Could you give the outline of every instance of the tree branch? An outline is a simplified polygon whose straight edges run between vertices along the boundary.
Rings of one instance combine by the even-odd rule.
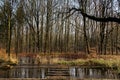
[[[89,16],[86,12],[85,14],[82,9],[72,8],[68,11],[71,12],[72,10],[76,11],[80,11],[81,14],[86,17],[93,20],[101,22],[116,22],[120,24],[120,18],[112,17],[103,18],[97,17],[90,15]]]

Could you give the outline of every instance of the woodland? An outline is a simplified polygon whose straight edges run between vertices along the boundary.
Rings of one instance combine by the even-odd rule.
[[[76,54],[78,53],[89,54],[93,53],[99,55],[119,55],[120,51],[120,33],[119,35],[120,29],[120,0],[0,0],[0,50],[4,50],[4,55],[5,53],[9,57],[13,54],[17,55],[23,53],[32,53],[41,54],[39,53],[47,54],[56,53],[54,54],[63,53],[68,53],[68,54],[72,53]]]

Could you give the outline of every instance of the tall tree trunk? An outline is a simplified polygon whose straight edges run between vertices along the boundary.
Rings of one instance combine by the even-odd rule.
[[[89,49],[89,44],[86,32],[86,18],[87,17],[83,16],[84,25],[83,28],[84,34],[84,38],[85,44],[84,42],[85,46],[84,44],[86,50],[85,50],[87,54],[90,54]]]
[[[43,25],[44,21],[43,12],[41,16],[42,17],[41,20],[41,29],[40,42],[40,50],[42,53],[43,49]]]
[[[51,22],[52,18],[51,20],[52,16],[52,1],[54,0],[48,0],[47,3],[47,15],[46,19],[47,17],[46,22],[46,27],[45,40],[44,53],[51,51],[50,50],[50,32]]]
[[[10,53],[12,52],[10,52],[11,44],[11,32],[12,32],[11,28],[12,30],[11,25],[11,18],[9,14],[8,21],[8,56],[10,61],[10,55],[11,57]]]
[[[116,28],[116,36],[115,47],[116,45],[115,51],[116,49],[116,54],[118,54],[118,46],[119,48],[118,44],[118,40],[119,28],[118,29],[119,25],[117,23]]]

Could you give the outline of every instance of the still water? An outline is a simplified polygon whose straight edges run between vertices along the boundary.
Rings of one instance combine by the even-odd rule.
[[[5,71],[0,71],[0,78],[39,78],[44,79],[49,77],[58,76],[58,77],[61,76],[72,78],[79,79],[85,79],[83,78],[92,79],[117,79],[119,78],[117,73],[114,73],[116,72],[110,69],[104,69],[106,68],[101,69],[89,68],[73,67],[75,66],[71,67],[63,68],[56,66],[51,67],[49,66],[41,66],[32,64],[28,64],[26,65],[25,66],[25,62],[20,61],[22,62],[17,66],[16,66],[12,69]],[[24,64],[22,64],[23,62]]]

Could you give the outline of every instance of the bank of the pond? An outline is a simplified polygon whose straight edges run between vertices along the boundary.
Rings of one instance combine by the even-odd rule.
[[[71,65],[72,66],[76,65],[81,66],[97,66],[110,67],[116,67],[120,66],[120,61],[118,60],[111,60],[97,59],[78,59],[76,60],[69,60],[71,61],[64,60],[58,61],[58,64],[67,65]]]
[[[41,64],[45,64],[49,62],[51,64],[56,64],[66,66],[79,66],[84,67],[82,66],[90,67],[94,67],[109,68],[113,68],[111,69],[115,68],[117,71],[118,72],[120,73],[120,55],[100,55],[92,54],[88,55],[78,54],[77,55],[73,54],[59,54],[55,55],[57,54],[47,55],[41,55],[40,53],[38,60],[40,63]],[[53,57],[50,57],[51,56]],[[51,58],[48,58],[49,57]]]
[[[94,67],[99,68],[97,67],[101,68],[103,67],[104,68],[114,68],[118,70],[116,71],[120,73],[120,59],[113,59],[115,60],[111,59],[101,59],[103,58],[99,59],[93,58],[91,59],[81,59],[73,60],[69,61],[65,60],[58,61],[57,64],[61,65],[74,66],[82,66],[80,67],[84,66],[89,67]]]
[[[0,69],[4,70],[12,68],[12,66],[16,65],[18,62],[18,60],[16,58],[15,53],[11,53],[10,56],[10,61],[8,55],[9,54],[7,54],[5,49],[0,49]]]
[[[18,64],[18,63],[17,59],[5,60],[0,59],[0,69],[3,70],[10,69],[14,66]]]

